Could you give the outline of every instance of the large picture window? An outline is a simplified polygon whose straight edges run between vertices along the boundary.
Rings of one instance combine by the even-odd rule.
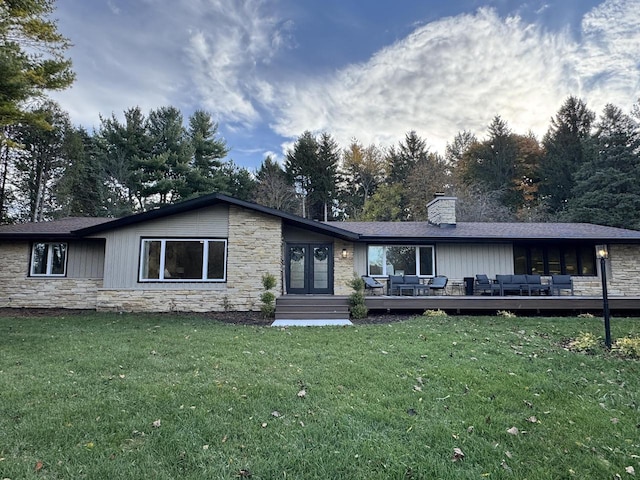
[[[30,276],[66,276],[67,243],[33,243],[32,248],[30,270]]]
[[[434,276],[434,251],[433,246],[411,246],[407,245],[385,246],[378,246],[372,245],[368,247],[368,274],[372,276],[383,276],[404,274],[407,275]]]
[[[565,244],[561,245],[514,245],[514,273],[519,274],[530,274],[551,275],[558,274],[578,276],[592,276],[596,274],[595,245],[581,244]]]
[[[226,281],[226,251],[227,241],[223,239],[143,239],[141,246],[139,281]]]

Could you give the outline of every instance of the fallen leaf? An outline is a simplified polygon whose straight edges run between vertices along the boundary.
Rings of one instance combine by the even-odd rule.
[[[417,415],[417,413],[415,409],[411,408],[407,410],[407,414],[411,416],[413,416]]]
[[[535,416],[530,416],[532,417],[527,418],[527,421],[531,423],[537,423],[538,420],[537,419]]]
[[[453,450],[453,454],[451,458],[452,461],[455,462],[463,460],[465,456],[461,449],[457,447],[456,446]]]
[[[627,466],[625,469],[626,473],[630,474],[631,475],[635,476],[635,470],[633,466]]]
[[[271,415],[276,418],[278,418],[282,415],[277,411],[273,411],[272,413],[271,411]]]
[[[470,426],[467,428],[467,432],[469,433],[473,433],[474,430],[474,426]]]
[[[204,444],[206,445],[203,445],[202,449],[204,450],[208,450],[209,449],[209,445],[208,444]]]
[[[306,396],[306,391],[307,390],[304,389],[300,390],[297,394],[297,396],[301,398],[305,398]]]
[[[35,467],[35,471],[38,472],[42,469],[44,465],[42,461],[37,461]]]
[[[614,417],[615,418],[611,418],[611,423],[615,424],[619,423],[619,419]]]
[[[414,391],[422,391],[422,387],[418,385],[414,385],[413,388]]]
[[[507,430],[507,434],[508,433],[512,435],[518,435],[519,433],[519,432],[518,428],[514,426]]]
[[[247,469],[241,469],[236,476],[239,477],[243,477],[247,478],[252,476],[252,473]]]
[[[512,453],[509,451],[505,451],[505,455],[509,458],[512,459],[513,457]]]
[[[222,443],[225,443],[226,442],[228,438],[227,435],[225,435],[222,440]]]
[[[159,419],[157,420],[156,420],[152,423],[152,427],[157,428],[159,428],[161,425],[161,420]]]
[[[265,428],[269,425],[265,422],[263,422],[261,425],[262,428]]]

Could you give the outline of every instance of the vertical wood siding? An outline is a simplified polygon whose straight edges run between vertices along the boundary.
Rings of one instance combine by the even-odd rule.
[[[513,274],[513,249],[511,244],[437,244],[436,249],[436,271],[438,275],[445,275],[451,279],[461,280],[465,277],[473,277],[477,274],[487,274],[491,279],[497,274]]]
[[[152,283],[146,283],[142,286],[138,282],[140,244],[141,238],[155,237],[160,238],[229,238],[229,211],[227,206],[219,205],[190,212],[179,214],[126,227],[105,233],[106,243],[104,277],[104,287],[134,289],[138,288],[151,289],[155,288],[168,289],[203,289],[224,288],[223,286],[200,282],[175,284],[167,283],[156,284]]]
[[[100,240],[94,240],[90,241],[77,241],[69,242],[68,249],[67,278],[86,278],[99,279],[103,278],[104,270],[104,257],[105,251],[104,242]]]

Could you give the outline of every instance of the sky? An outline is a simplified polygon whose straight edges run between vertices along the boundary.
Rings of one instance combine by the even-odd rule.
[[[465,129],[484,139],[490,121],[499,114],[515,133],[533,132],[540,139],[568,95],[580,96],[598,114],[608,102],[628,111],[640,97],[640,0],[156,0],[56,0],[54,15],[60,32],[75,45],[68,51],[78,78],[70,89],[50,95],[69,113],[73,123],[92,131],[100,126],[100,116],[123,118],[123,111],[138,105],[146,115],[153,109],[171,105],[181,110],[186,120],[197,108],[210,112],[230,150],[228,160],[254,171],[268,154],[279,161],[303,132],[329,132],[343,149],[353,141],[385,147],[398,144],[410,130],[424,138],[432,151],[442,154],[457,133]]]

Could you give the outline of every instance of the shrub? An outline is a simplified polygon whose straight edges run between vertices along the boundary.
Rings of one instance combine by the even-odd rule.
[[[497,316],[499,316],[507,318],[515,318],[518,316],[514,313],[509,311],[503,310],[499,310],[501,311],[497,311]]]
[[[624,357],[633,358],[640,358],[640,337],[624,337],[616,340],[612,348],[612,350]]]
[[[568,349],[575,351],[589,353],[593,353],[600,344],[601,341],[599,337],[589,332],[580,332],[580,334],[573,340],[568,343]]]
[[[275,314],[275,301],[276,297],[274,293],[269,291],[276,286],[276,279],[273,275],[269,273],[262,274],[262,283],[265,290],[260,296],[260,299],[262,303],[261,308],[260,308],[263,315],[268,318],[273,318]]]
[[[446,312],[442,310],[438,309],[439,310],[426,310],[423,314],[423,316],[430,317],[446,317],[448,316]]]
[[[358,276],[354,274],[354,278],[347,283],[354,291],[349,297],[350,313],[352,318],[357,319],[367,318],[368,312],[367,306],[366,308],[364,291],[365,287],[364,280]]]

